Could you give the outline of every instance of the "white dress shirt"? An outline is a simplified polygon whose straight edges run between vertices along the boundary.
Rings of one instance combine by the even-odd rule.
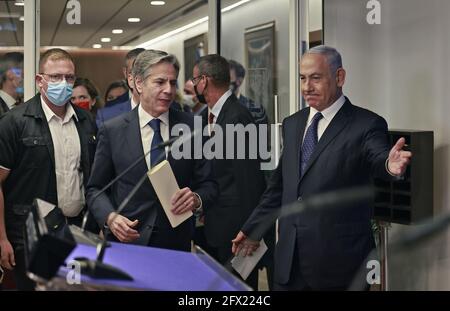
[[[331,122],[334,117],[344,104],[345,103],[345,99],[344,95],[341,95],[331,106],[321,111],[323,118],[319,120],[318,127],[317,132],[318,130],[318,142],[326,129]],[[307,130],[307,129],[311,124],[314,115],[319,111],[314,108],[310,106],[310,111],[307,123],[307,127],[305,130],[303,138],[303,140],[306,134]]]
[[[139,122],[141,137],[142,145],[144,154],[151,150],[151,144],[153,137],[154,132],[148,123],[155,118],[146,112],[142,107],[142,105],[139,105],[138,110]],[[157,118],[161,120],[160,124],[160,128],[161,134],[163,141],[167,141],[170,137],[169,128],[169,112],[167,111]],[[150,154],[145,157],[146,162],[149,169],[151,168],[150,161]],[[169,149],[168,145],[165,149],[166,155],[166,159]]]
[[[139,101],[137,104],[134,100],[132,95],[130,98],[131,111],[132,110],[139,104]]]
[[[41,105],[48,123],[54,147],[56,182],[58,201],[58,206],[66,217],[77,217],[84,206],[85,202],[83,179],[83,173],[81,167],[81,147],[78,133],[75,122],[78,122],[77,116],[71,105],[67,105],[66,112],[63,120],[57,116],[47,105],[41,96]]]
[[[211,112],[214,116],[212,125],[214,125],[215,124],[223,106],[228,98],[232,95],[232,91],[230,90],[229,90],[223,94],[215,104],[212,108],[212,109],[208,107],[208,119]],[[211,135],[211,127],[208,128]]]

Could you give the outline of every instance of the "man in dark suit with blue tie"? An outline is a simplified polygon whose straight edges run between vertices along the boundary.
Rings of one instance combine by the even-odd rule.
[[[173,129],[181,124],[193,128],[193,116],[169,108],[176,91],[176,83],[179,71],[179,64],[175,56],[159,51],[149,51],[141,52],[136,60],[132,70],[136,88],[140,95],[140,105],[135,109],[114,119],[105,122],[98,135],[98,151],[95,156],[91,177],[89,181],[87,198],[89,208],[100,226],[107,225],[112,233],[107,238],[123,242],[184,251],[190,251],[194,228],[192,219],[188,220],[173,229],[148,178],[131,199],[121,214],[117,214],[116,210],[144,174],[163,159],[167,158],[175,175],[180,189],[174,196],[172,202],[172,213],[177,214],[198,209],[203,205],[208,205],[216,199],[218,189],[216,181],[212,177],[211,163],[204,159],[184,158],[175,160],[167,149],[153,149],[159,144],[172,138]],[[141,157],[141,162],[118,180],[109,193],[98,194],[100,189]],[[142,156],[151,150],[150,154],[143,159]]]
[[[402,137],[389,152],[387,123],[383,118],[372,112],[353,105],[342,93],[346,73],[342,66],[341,55],[332,47],[320,46],[310,49],[302,58],[300,66],[301,88],[302,94],[309,106],[285,119],[283,123],[283,152],[278,166],[258,206],[233,241],[233,252],[248,255],[256,249],[262,233],[259,227],[267,219],[266,215],[274,215],[269,222],[287,206],[298,200],[307,200],[325,193],[365,185],[370,185],[374,177],[388,180],[403,175],[412,153],[401,150],[405,143]],[[319,209],[285,217],[279,218],[279,237],[275,255],[275,290],[342,290],[348,288],[359,267],[364,263],[367,256],[374,247],[371,225],[372,209],[370,201],[348,204],[345,208]]]

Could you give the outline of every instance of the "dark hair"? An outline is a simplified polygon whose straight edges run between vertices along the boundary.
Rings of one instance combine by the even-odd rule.
[[[80,86],[84,86],[86,89],[89,95],[92,99],[95,99],[95,105],[91,107],[91,114],[95,117],[96,114],[98,109],[103,108],[104,104],[102,100],[96,87],[95,86],[89,79],[85,78],[78,77],[75,82],[73,88]]]
[[[219,87],[224,87],[228,88],[230,83],[230,66],[227,60],[223,57],[217,54],[212,54],[201,57],[196,63],[196,66],[198,66],[199,74],[207,76],[212,78],[212,83]]]
[[[235,72],[236,78],[241,78],[243,79],[245,77],[246,71],[242,64],[234,60],[230,60],[232,59],[228,60],[230,66],[230,70],[234,70]]]
[[[99,94],[96,87],[94,85],[89,79],[85,78],[78,77],[75,82],[73,86],[73,88],[75,88],[79,86],[84,86],[88,92],[89,96],[93,99],[99,100]]]
[[[43,73],[43,67],[47,62],[49,60],[55,61],[58,60],[68,60],[74,64],[74,61],[71,55],[66,51],[62,49],[58,48],[52,48],[43,53],[43,54],[40,59],[39,66],[39,72]]]
[[[108,87],[105,93],[104,99],[106,103],[107,101],[107,96],[109,92],[113,89],[118,88],[122,88],[126,90],[127,93],[129,90],[129,89],[125,81],[123,80],[119,80],[111,83]]]
[[[125,66],[126,68],[127,64],[127,61],[133,59],[133,60],[142,52],[146,50],[143,48],[136,48],[131,50],[126,54],[125,59],[124,67]]]

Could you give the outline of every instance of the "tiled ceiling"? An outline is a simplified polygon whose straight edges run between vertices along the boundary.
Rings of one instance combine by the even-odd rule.
[[[68,0],[40,0],[41,23],[40,46],[73,46],[83,48],[90,48],[93,44],[100,43],[105,48],[124,45],[145,29],[149,29],[152,24],[156,24],[160,19],[170,16],[173,12],[193,9],[201,5],[206,5],[207,0],[165,0],[166,4],[162,6],[152,6],[149,0],[76,0],[80,3],[81,11],[81,23],[72,25],[67,23],[66,18],[71,9],[66,9]],[[0,1],[0,47],[23,46],[23,22],[18,19],[23,16],[24,8],[14,5],[15,0]],[[130,23],[126,20],[130,17],[138,17],[141,21],[137,23]],[[99,42],[102,37],[111,37],[111,42],[107,43]],[[112,34],[112,30],[119,28],[125,31],[121,34]]]

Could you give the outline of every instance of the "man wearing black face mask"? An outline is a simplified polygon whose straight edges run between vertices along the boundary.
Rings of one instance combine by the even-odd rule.
[[[205,217],[204,228],[206,240],[212,251],[211,255],[221,263],[225,265],[232,258],[231,243],[234,233],[238,232],[240,227],[256,206],[265,188],[265,181],[263,173],[260,169],[260,159],[251,159],[247,153],[243,158],[237,156],[237,150],[236,141],[234,141],[234,151],[230,157],[226,150],[233,137],[227,136],[226,129],[228,125],[234,126],[241,125],[245,127],[254,123],[252,116],[246,108],[239,104],[235,95],[229,90],[230,78],[229,62],[220,55],[207,55],[200,58],[193,70],[193,79],[194,89],[199,101],[207,103],[208,109],[204,109],[203,118],[207,120],[211,135],[215,128],[221,127],[224,139],[217,143],[223,143],[223,148],[226,159],[216,158],[212,159],[215,177],[219,185],[219,197],[213,205],[205,206],[204,213]],[[257,290],[258,272],[256,268],[245,281],[251,286]],[[252,142],[247,135],[244,139],[244,145],[247,150]]]
[[[233,60],[229,60],[230,68],[230,89],[235,95],[238,99],[240,104],[247,108],[250,112],[255,120],[255,124],[268,124],[268,119],[265,110],[263,106],[255,102],[251,99],[241,94],[240,88],[242,84],[245,77],[245,68],[239,63]]]
[[[129,96],[124,93],[123,101],[116,99],[115,101],[108,104],[108,102],[106,103],[104,108],[100,109],[97,113],[96,119],[97,127],[101,127],[104,122],[108,120],[116,117],[122,114],[130,111],[134,109],[139,103],[139,94],[134,86],[134,80],[132,74],[131,74],[134,62],[138,55],[146,50],[142,48],[135,48],[137,49],[130,50],[125,57],[125,61],[123,69],[124,77],[130,91]]]
[[[0,116],[15,107],[19,97],[21,97],[23,93],[22,81],[23,79],[22,71],[23,65],[23,54],[19,52],[11,52],[4,55],[0,60]]]
[[[75,67],[71,55],[61,49],[50,49],[42,55],[39,66],[39,73],[35,78],[40,91],[35,97],[0,117],[0,238],[1,266],[9,270],[14,270],[16,284],[19,290],[33,290],[34,283],[27,277],[24,256],[24,243],[23,232],[27,215],[33,200],[39,198],[58,206],[51,214],[58,218],[55,226],[62,226],[66,223],[80,225],[85,207],[84,189],[88,179],[96,145],[96,128],[88,112],[69,103],[75,78]]]

